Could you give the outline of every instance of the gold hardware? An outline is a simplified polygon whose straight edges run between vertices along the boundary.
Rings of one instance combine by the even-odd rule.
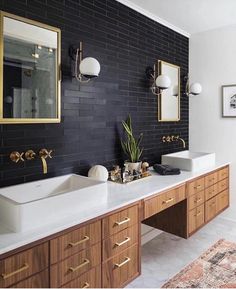
[[[131,239],[130,237],[126,237],[124,241],[119,243],[118,242],[116,243],[115,244],[116,247],[119,247],[129,242]]]
[[[118,263],[114,265],[116,268],[120,268],[132,260],[128,257],[127,257],[124,259],[126,260],[119,264]]]
[[[25,154],[25,158],[28,160],[32,160],[35,159],[36,153],[32,150],[28,150]]]
[[[23,159],[24,153],[25,152],[21,153],[20,153],[16,151],[15,151],[10,154],[10,158],[13,162],[18,163],[19,161],[24,162],[24,157]]]
[[[197,203],[198,203],[202,201],[202,198],[200,198],[194,201]]]
[[[70,267],[69,269],[70,273],[71,271],[72,273],[77,271],[90,263],[91,262],[87,259],[84,259],[83,263],[74,268],[75,267]]]
[[[10,273],[5,273],[1,274],[2,279],[6,280],[7,279],[13,276],[26,270],[29,269],[29,265],[26,263],[25,263],[22,268],[18,269],[17,270]]]
[[[89,288],[90,284],[87,282],[86,281],[82,287],[83,288]]]
[[[125,220],[124,220],[120,222],[115,222],[115,225],[120,226],[124,224],[129,222],[130,220],[130,218],[126,217]]]
[[[186,143],[182,137],[181,139],[179,135],[173,135],[171,136],[163,136],[162,139],[162,143],[166,143],[167,142],[169,143],[177,141],[181,141],[183,145],[183,148],[186,148]]]
[[[199,212],[193,216],[197,217],[200,216],[202,213],[203,212]]]
[[[199,185],[195,187],[193,188],[195,189],[199,189],[203,186]]]
[[[46,159],[49,158],[51,159],[52,157],[52,150],[48,151],[47,149],[41,149],[39,153],[39,155],[41,159],[43,167],[43,173],[46,174],[47,174],[48,171]]]
[[[75,247],[79,245],[88,241],[89,240],[91,239],[87,236],[86,235],[83,239],[75,243],[71,242],[69,244],[70,247]]]
[[[173,202],[174,200],[174,198],[170,198],[169,200],[163,201],[163,204],[167,204]]]
[[[186,143],[184,139],[179,137],[180,138],[178,138],[181,142],[182,140],[183,148],[186,148]]]

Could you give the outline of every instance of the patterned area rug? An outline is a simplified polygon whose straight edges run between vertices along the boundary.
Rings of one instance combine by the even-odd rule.
[[[196,260],[185,268],[174,277],[161,287],[163,288],[205,288],[209,287],[220,288],[236,288],[236,244],[222,239],[220,240]]]

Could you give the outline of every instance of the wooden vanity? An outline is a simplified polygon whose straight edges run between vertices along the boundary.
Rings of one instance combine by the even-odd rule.
[[[0,257],[0,287],[28,288],[36,287],[40,288],[51,287],[84,288],[94,287],[111,288],[124,287],[134,279],[141,274],[141,222],[185,238],[189,237],[229,206],[229,165],[198,177],[155,195],[148,197],[79,225],[3,254]]]

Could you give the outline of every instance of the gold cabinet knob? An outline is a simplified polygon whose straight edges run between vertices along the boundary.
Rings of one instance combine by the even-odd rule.
[[[22,162],[24,162],[24,157],[23,159],[24,153],[25,152],[20,153],[16,151],[15,151],[10,154],[10,158],[13,162],[17,163],[21,161]]]
[[[36,153],[32,150],[28,150],[25,154],[25,158],[28,160],[32,160],[35,159]]]

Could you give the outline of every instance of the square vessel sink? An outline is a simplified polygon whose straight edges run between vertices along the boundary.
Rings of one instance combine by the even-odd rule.
[[[215,153],[209,153],[195,152],[187,151],[188,150],[180,152],[164,155],[162,155],[162,164],[166,164],[186,171],[198,171],[203,170],[209,167],[211,167],[215,165]]]
[[[64,176],[13,186],[0,189],[0,222],[6,227],[15,232],[24,232],[59,220],[67,217],[87,208],[94,208],[99,204],[107,202],[107,184],[82,176],[72,174]]]

